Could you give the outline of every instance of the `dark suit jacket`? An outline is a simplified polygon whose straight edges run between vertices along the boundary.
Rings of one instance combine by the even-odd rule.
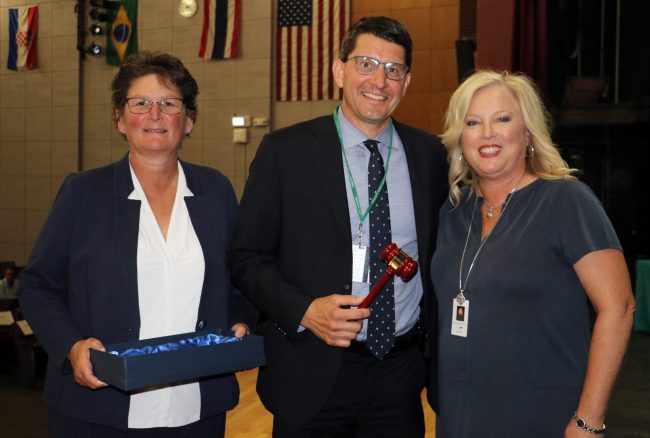
[[[309,331],[297,332],[301,319],[310,303],[316,298],[336,293],[350,293],[352,278],[351,232],[341,150],[332,116],[325,116],[274,132],[263,139],[253,163],[241,202],[230,254],[230,263],[233,282],[271,320],[265,334],[267,366],[259,372],[258,391],[265,407],[285,421],[298,425],[304,424],[316,415],[326,401],[340,366],[342,349],[328,346]],[[395,122],[395,127],[405,148],[412,189],[424,294],[423,312],[429,337],[434,343],[436,331],[436,308],[429,272],[429,262],[433,253],[436,237],[438,211],[447,194],[447,173],[446,154],[436,137]]]
[[[94,336],[105,344],[138,340],[140,325],[137,277],[137,247],[139,228],[140,201],[127,199],[133,188],[128,162],[126,158],[105,167],[69,176],[63,184],[20,280],[19,298],[22,310],[49,357],[44,397],[49,406],[67,416],[88,422],[126,429],[129,404],[128,394],[112,388],[93,390],[82,387],[75,382],[67,354],[76,341]],[[237,314],[229,315],[228,309],[234,305],[226,262],[226,252],[236,213],[236,199],[229,181],[215,170],[181,162],[188,185],[194,196],[185,198],[192,223],[202,247],[206,268],[196,328],[211,330],[229,330],[233,322],[243,320],[249,323],[252,315],[243,313],[244,305]],[[201,418],[228,410],[237,404],[239,391],[234,374],[201,380]]]

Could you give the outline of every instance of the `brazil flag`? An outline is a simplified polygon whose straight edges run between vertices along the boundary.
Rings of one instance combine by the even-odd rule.
[[[138,0],[120,0],[105,2],[109,5],[107,8],[107,27],[106,60],[107,64],[115,66],[119,66],[124,57],[138,51],[136,26],[137,20]]]

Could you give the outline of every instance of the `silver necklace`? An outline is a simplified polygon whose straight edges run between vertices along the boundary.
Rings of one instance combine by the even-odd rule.
[[[499,205],[494,207],[495,208],[504,203],[501,213],[497,219],[492,230],[480,244],[472,260],[465,278],[464,285],[463,287],[462,274],[462,270],[469,240],[471,233],[474,218],[478,201],[478,195],[475,195],[475,202],[467,234],[466,239],[461,258],[459,269],[459,290],[455,298],[458,304],[461,305],[465,302],[464,290],[466,289],[468,280],[476,260],[480,252],[496,227],[499,221],[505,212],[511,198],[511,196],[517,189],[517,184],[508,194],[504,200]],[[488,212],[488,217],[492,217],[489,214]]]
[[[496,205],[492,206],[488,205],[487,203],[485,204],[487,208],[486,215],[488,218],[492,218],[496,209],[497,209],[503,205],[508,197],[509,193],[501,202]]]

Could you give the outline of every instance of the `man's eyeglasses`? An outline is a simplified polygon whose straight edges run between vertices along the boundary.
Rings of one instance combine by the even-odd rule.
[[[382,62],[374,58],[366,56],[352,56],[344,61],[354,60],[356,69],[360,74],[367,75],[373,74],[378,69],[380,65],[384,65],[384,73],[386,78],[392,80],[399,81],[403,79],[409,71],[409,67],[403,64],[394,62]]]
[[[142,97],[132,97],[126,99],[129,110],[135,114],[144,114],[149,113],[154,104],[157,104],[160,111],[165,114],[172,115],[178,114],[182,111],[183,105],[183,100],[180,98],[165,98],[155,102],[149,99]]]

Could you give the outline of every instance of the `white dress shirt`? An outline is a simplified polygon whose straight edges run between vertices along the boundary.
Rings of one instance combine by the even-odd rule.
[[[141,200],[137,257],[138,296],[141,321],[139,339],[146,339],[183,333],[194,332],[197,318],[205,272],[205,263],[201,246],[190,219],[184,197],[193,195],[187,187],[184,173],[179,162],[177,190],[166,239],[160,229],[144,192],[131,166],[131,173],[134,189],[128,199]],[[180,385],[151,388],[131,395],[128,422],[128,428],[178,427],[200,420],[201,401],[199,384],[194,382]]]

